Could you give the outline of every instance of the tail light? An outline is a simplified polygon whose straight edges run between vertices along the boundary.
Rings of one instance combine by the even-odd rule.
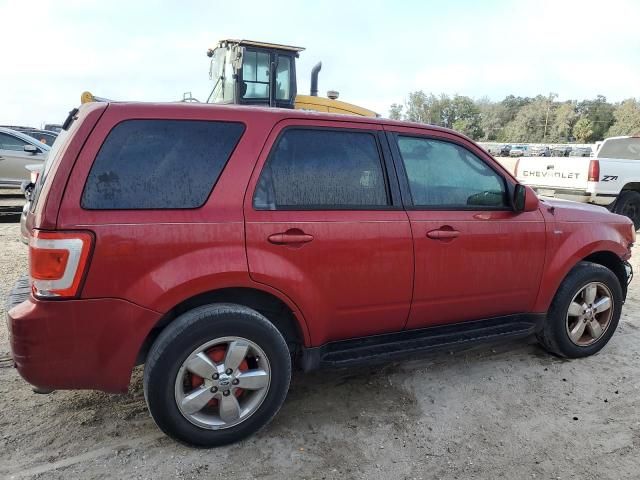
[[[34,229],[29,241],[29,266],[33,295],[38,298],[65,298],[77,296],[79,292],[81,281],[86,270],[93,241],[92,235],[86,232],[45,232]]]
[[[514,171],[514,177],[517,177],[518,173],[518,169],[520,161],[520,159],[518,159],[515,164]]]
[[[588,171],[588,181],[594,182],[598,182],[600,179],[600,169],[599,160],[590,160]]]

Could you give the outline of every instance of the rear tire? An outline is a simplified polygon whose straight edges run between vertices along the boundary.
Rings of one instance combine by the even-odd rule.
[[[181,315],[165,328],[151,347],[144,371],[144,392],[149,410],[158,427],[169,436],[183,443],[200,447],[213,447],[232,443],[251,435],[266,425],[280,409],[287,395],[291,373],[291,360],[289,350],[281,333],[264,316],[252,309],[234,304],[212,304],[196,308]]]
[[[634,191],[629,190],[621,192],[616,201],[613,210],[614,213],[626,216],[632,220],[636,230],[640,229],[640,193]]]
[[[565,358],[578,358],[593,355],[606,345],[614,333],[619,322],[623,300],[622,288],[616,275],[609,269],[601,265],[589,262],[580,262],[574,267],[561,284],[551,304],[543,329],[536,337],[545,349],[552,353]]]

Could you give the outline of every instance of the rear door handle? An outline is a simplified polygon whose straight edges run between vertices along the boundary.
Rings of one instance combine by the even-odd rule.
[[[271,234],[268,238],[269,242],[277,245],[296,244],[301,244],[311,242],[314,238],[313,236],[296,229],[297,230],[288,230],[287,232]]]
[[[460,234],[460,232],[455,230],[445,229],[440,229],[432,230],[426,233],[427,237],[432,238],[430,239],[444,240],[457,238]]]

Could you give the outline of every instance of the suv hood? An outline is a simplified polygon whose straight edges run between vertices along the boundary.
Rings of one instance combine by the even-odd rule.
[[[612,213],[604,207],[586,203],[582,203],[554,198],[544,197],[540,196],[540,200],[542,205],[546,207],[551,207],[555,209],[553,213],[557,221],[570,222],[594,222],[624,224],[630,224],[631,222],[627,217]]]

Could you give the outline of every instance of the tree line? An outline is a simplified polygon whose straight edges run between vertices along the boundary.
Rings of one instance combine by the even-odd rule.
[[[488,98],[475,99],[459,95],[455,96],[427,94],[421,91],[410,92],[404,104],[391,104],[389,118],[443,126],[461,132],[475,140],[500,142],[563,143],[573,142],[584,143],[594,142],[611,136],[640,134],[640,101],[633,97],[617,103],[608,102],[606,97],[599,95],[594,99],[557,101],[557,94],[552,93],[547,96],[525,97],[510,95],[499,101],[492,101]]]

